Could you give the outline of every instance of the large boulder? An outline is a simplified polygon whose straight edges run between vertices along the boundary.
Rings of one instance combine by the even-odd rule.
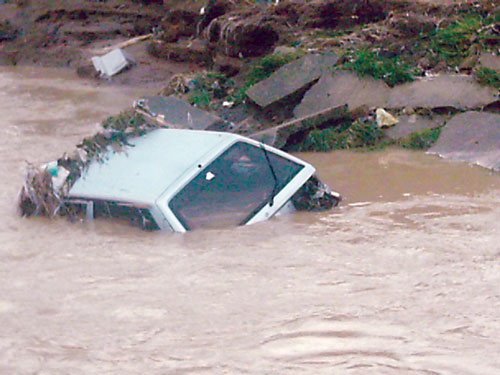
[[[470,111],[453,117],[444,127],[436,144],[430,148],[429,152],[441,155],[443,157],[475,164],[498,171],[500,171],[500,115],[492,113]]]

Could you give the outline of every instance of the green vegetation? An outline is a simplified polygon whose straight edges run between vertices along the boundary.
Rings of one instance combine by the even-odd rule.
[[[456,21],[445,28],[438,31],[432,41],[431,40],[430,48],[440,56],[448,65],[453,66],[459,65],[462,60],[469,55],[469,51],[471,46],[471,42],[476,39],[479,30],[483,24],[482,19],[479,15],[469,15]]]
[[[437,140],[441,132],[441,128],[437,128],[433,129],[426,129],[420,132],[413,132],[407,137],[396,142],[400,146],[404,148],[416,150],[425,150],[432,146]]]
[[[429,45],[430,50],[452,67],[458,65],[475,50],[495,50],[495,48],[500,42],[500,36],[491,31],[494,23],[500,21],[500,11],[485,18],[478,14],[469,14],[438,31],[432,38]]]
[[[481,67],[475,71],[475,78],[480,84],[494,87],[495,88],[500,89],[500,73],[494,70],[489,68]]]
[[[353,53],[349,57],[349,62],[343,65],[343,67],[356,72],[362,76],[370,76],[376,79],[383,79],[388,85],[393,86],[403,83],[413,81],[415,76],[419,75],[420,72],[417,69],[402,61],[397,56],[389,58],[381,56],[380,53],[371,51],[366,48]]]
[[[87,156],[85,161],[74,159],[70,164],[77,168],[72,170],[72,174],[79,176],[80,169],[93,159],[101,160],[101,155],[106,151],[107,147],[113,144],[120,146],[127,143],[128,137],[136,136],[140,136],[157,127],[156,125],[149,124],[142,115],[138,114],[132,110],[128,110],[117,115],[109,117],[102,122],[102,126],[106,133],[98,133],[94,136],[85,138],[77,147],[85,152]]]
[[[189,94],[187,99],[189,103],[203,109],[210,109],[210,105],[218,99],[225,98],[234,87],[234,81],[222,74],[217,72],[208,72],[197,76],[191,81],[195,87],[189,91]]]
[[[383,132],[377,125],[367,122],[356,121],[352,123],[347,122],[335,128],[317,129],[308,133],[306,139],[300,144],[295,147],[294,151],[318,151],[325,152],[333,150],[346,149],[363,149],[368,150],[379,149],[387,146],[394,145],[408,149],[417,150],[425,150],[432,146],[437,140],[441,132],[441,128],[428,129],[418,132],[411,133],[408,137],[395,141],[391,141],[384,137]]]
[[[379,127],[370,123],[357,121],[351,124],[347,123],[335,128],[319,129],[309,132],[306,139],[298,148],[301,151],[328,151],[337,149],[368,148],[374,148],[383,146],[383,134]]]
[[[143,116],[132,111],[125,111],[115,116],[111,116],[107,118],[102,122],[102,126],[104,129],[121,133],[124,133],[128,130],[132,130],[140,128],[147,123]]]
[[[229,99],[235,102],[235,104],[241,104],[246,97],[246,91],[255,84],[269,77],[274,72],[284,65],[292,61],[297,59],[303,55],[302,51],[297,53],[281,54],[272,54],[264,57],[251,64],[249,71],[245,76],[245,80],[242,85],[234,90]]]
[[[274,72],[282,66],[300,57],[302,53],[293,53],[291,54],[272,54],[264,57],[252,63],[247,73],[243,75],[244,81],[242,84],[237,86],[233,80],[220,73],[211,71],[197,76],[191,81],[194,87],[189,92],[187,98],[189,103],[203,109],[209,109],[218,100],[225,100],[232,101],[236,104],[242,104],[246,97],[246,92],[251,86],[268,77]]]

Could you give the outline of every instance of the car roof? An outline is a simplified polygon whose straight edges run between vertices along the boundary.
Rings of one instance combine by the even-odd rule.
[[[172,184],[181,178],[184,173],[193,168],[198,160],[209,153],[221,152],[241,137],[235,134],[203,131],[175,129],[158,129],[140,137],[131,140],[117,152],[110,149],[104,157],[104,162],[93,161],[71,188],[68,197],[94,199],[152,205],[161,194]]]

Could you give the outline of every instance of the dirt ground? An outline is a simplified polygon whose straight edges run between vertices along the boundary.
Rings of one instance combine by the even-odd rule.
[[[89,58],[99,53],[102,48],[112,46],[131,38],[153,32],[157,28],[162,27],[163,38],[172,31],[190,40],[197,35],[193,31],[193,22],[200,24],[200,9],[209,2],[202,0],[190,0],[181,3],[169,0],[159,1],[136,0],[122,1],[114,0],[102,1],[88,0],[82,1],[76,0],[24,1],[5,0],[0,3],[0,65],[23,64],[46,66],[60,66],[78,69],[87,76],[93,75]],[[151,41],[144,41],[128,49],[138,62],[134,68],[113,78],[113,82],[121,84],[163,86],[173,74],[202,70],[203,66],[190,61],[175,62],[170,59],[152,57],[148,50]],[[391,17],[394,12],[403,12],[410,8],[419,12],[433,12],[439,14],[439,9],[445,9],[449,6],[472,6],[470,1],[436,0],[421,0],[413,1],[393,0],[388,2],[366,1],[346,2],[347,6],[360,9],[352,18],[359,18],[358,13],[368,20],[376,16],[372,13],[382,10]],[[304,31],[309,21],[292,19],[290,14],[299,10],[313,18],[320,14],[327,1],[292,1],[283,1],[275,6],[266,6],[277,10],[265,10],[263,18],[270,16],[273,22],[277,19],[285,25],[280,31],[278,44],[284,41],[289,41],[291,32],[296,39]],[[241,18],[250,17],[267,5],[248,0],[218,0],[216,4],[220,4],[226,10],[231,9]],[[2,40],[2,27],[14,30],[10,38],[7,34]],[[493,6],[495,2],[485,0],[481,2]],[[337,0],[341,7],[346,5]],[[289,24],[295,20],[297,25]]]

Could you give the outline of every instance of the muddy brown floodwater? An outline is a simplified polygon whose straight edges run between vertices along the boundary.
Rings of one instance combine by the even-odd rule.
[[[341,208],[325,213],[299,213],[280,217],[252,226],[220,230],[199,230],[187,234],[149,233],[117,223],[98,221],[92,224],[70,223],[65,220],[21,219],[15,212],[15,197],[22,181],[25,161],[46,162],[69,150],[85,135],[92,134],[98,121],[131,105],[141,90],[89,85],[62,71],[0,68],[0,211],[0,374],[78,375],[99,374],[329,374],[462,374],[499,375],[500,367],[500,176],[479,168],[443,161],[431,156],[394,150],[372,153],[300,154],[317,166],[320,176],[346,197]]]

